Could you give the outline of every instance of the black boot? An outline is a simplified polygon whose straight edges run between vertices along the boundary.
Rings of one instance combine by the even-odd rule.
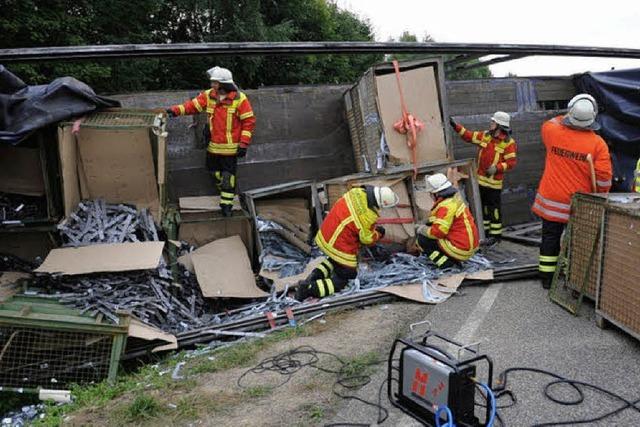
[[[306,281],[300,281],[297,286],[295,295],[295,299],[299,301],[303,301],[307,298],[311,296],[311,286],[310,282]]]
[[[232,206],[227,204],[223,204],[222,206],[221,204],[221,210],[223,217],[231,217],[232,215]]]

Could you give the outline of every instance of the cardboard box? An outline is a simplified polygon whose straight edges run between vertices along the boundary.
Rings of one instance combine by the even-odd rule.
[[[344,100],[352,141],[357,171],[378,173],[385,169],[401,165],[412,164],[412,154],[407,145],[407,138],[392,127],[402,116],[402,111],[397,79],[392,63],[382,63],[367,70],[358,83],[345,93]],[[424,128],[417,136],[417,164],[448,161],[453,159],[453,150],[444,126],[448,118],[444,80],[443,64],[440,58],[400,62],[400,80],[405,101],[408,112],[425,124]],[[387,165],[379,165],[379,159],[382,155],[381,142],[383,136],[389,149]]]
[[[109,203],[126,203],[150,210],[157,223],[161,224],[166,202],[166,134],[164,115],[147,110],[112,109],[94,113],[81,119],[77,132],[73,129],[78,123],[64,122],[58,127],[58,137],[64,212],[65,217],[74,211],[81,200],[103,198]]]

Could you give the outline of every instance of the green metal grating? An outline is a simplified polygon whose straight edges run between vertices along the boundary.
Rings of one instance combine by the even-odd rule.
[[[114,111],[102,111],[93,113],[82,119],[81,127],[116,129],[121,128],[142,128],[153,127],[156,123],[156,119],[159,113],[152,112],[147,110],[132,110],[125,109]],[[65,122],[64,125],[72,125],[74,122]]]
[[[69,384],[81,384],[101,381],[105,379],[115,380],[120,357],[123,351],[128,330],[128,317],[123,317],[119,325],[114,325],[100,318],[93,318],[87,315],[81,315],[79,311],[65,307],[56,302],[43,298],[23,296],[16,296],[0,304],[0,389],[18,389],[35,390],[39,388],[58,389],[68,388]]]

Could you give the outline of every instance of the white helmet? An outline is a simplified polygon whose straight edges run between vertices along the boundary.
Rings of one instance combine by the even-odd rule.
[[[595,120],[598,108],[596,100],[591,95],[585,94],[578,94],[569,101],[568,106],[569,110],[563,121],[564,124],[575,128],[582,129],[597,130],[601,126]]]
[[[232,74],[230,70],[216,66],[206,71],[208,76],[211,81],[216,81],[222,83],[227,83],[234,84]]]
[[[448,188],[452,186],[452,183],[448,180],[447,176],[441,173],[437,173],[437,174],[425,176],[426,191],[430,193],[437,193]]]
[[[511,128],[510,127],[510,115],[507,113],[502,111],[498,111],[493,114],[493,115],[491,119],[493,121],[497,124],[507,129]]]
[[[374,189],[374,194],[377,205],[381,208],[391,208],[396,206],[399,202],[399,197],[391,188],[387,187],[380,187],[376,186]]]

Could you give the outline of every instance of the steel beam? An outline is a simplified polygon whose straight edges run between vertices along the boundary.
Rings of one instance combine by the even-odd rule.
[[[468,70],[476,68],[495,64],[509,61],[526,57],[531,55],[517,55],[506,55],[488,60],[482,61],[477,62],[464,65],[453,68],[454,71]]]
[[[379,53],[454,54],[487,55],[493,54],[510,55],[573,56],[595,57],[640,58],[640,49],[624,48],[554,45],[461,43],[401,42],[255,42],[209,43],[143,44],[74,46],[0,49],[0,63],[15,62],[27,62],[61,60],[73,60],[160,57],[173,57],[215,55],[282,55],[305,54],[356,54]]]

